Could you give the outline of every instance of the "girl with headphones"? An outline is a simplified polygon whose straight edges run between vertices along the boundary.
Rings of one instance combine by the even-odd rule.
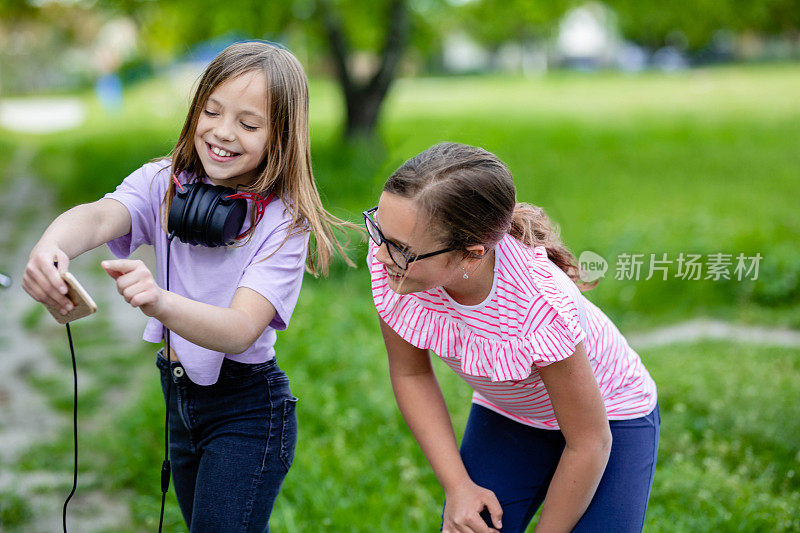
[[[309,148],[308,81],[298,60],[285,49],[261,41],[232,44],[213,60],[204,72],[172,155],[143,165],[101,200],[69,209],[50,225],[32,251],[22,285],[35,300],[57,306],[66,314],[71,308],[62,276],[71,259],[106,242],[119,259],[101,263],[126,301],[149,317],[143,338],[151,342],[167,341],[167,349],[158,352],[157,361],[168,407],[171,469],[180,509],[190,531],[266,531],[273,504],[293,459],[297,434],[295,403],[286,375],[276,364],[274,346],[277,331],[287,328],[300,291],[304,270],[326,274],[333,255],[345,252],[332,232],[347,225],[323,209],[312,173]],[[125,259],[143,243],[155,247],[157,270],[155,278],[143,262]],[[316,246],[314,255],[306,252],[311,232]]]

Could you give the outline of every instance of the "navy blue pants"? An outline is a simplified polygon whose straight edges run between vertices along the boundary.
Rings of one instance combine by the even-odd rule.
[[[171,380],[170,406],[170,454],[173,484],[182,515],[191,532],[269,532],[268,521],[277,495],[293,460],[297,436],[296,399],[291,393],[288,379],[275,360],[257,364],[243,364],[225,358],[217,383],[201,387],[190,380],[179,362],[170,362],[158,354],[156,363],[161,372],[161,383],[166,396],[166,386]]]
[[[566,442],[561,431],[540,429],[521,424],[481,406],[473,404],[461,446],[461,455],[469,475],[476,484],[494,492],[503,510],[503,533],[523,532],[542,503]],[[572,531],[579,532],[641,532],[654,475],[659,441],[660,414],[658,404],[649,415],[637,419],[609,422],[613,440],[609,461],[593,499],[583,516]],[[487,511],[483,512],[487,525],[492,525]]]

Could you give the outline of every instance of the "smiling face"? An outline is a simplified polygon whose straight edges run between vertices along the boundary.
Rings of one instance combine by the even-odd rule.
[[[435,236],[429,217],[423,216],[413,200],[395,194],[384,192],[381,197],[374,217],[384,237],[398,245],[409,254],[420,255],[440,249],[444,246]],[[411,262],[405,272],[399,269],[390,256],[386,244],[382,244],[376,254],[376,259],[383,264],[388,276],[388,282],[391,289],[398,294],[406,294],[425,291],[437,286],[447,287],[461,282],[462,278],[461,263],[458,250]]]
[[[212,183],[232,187],[251,183],[255,177],[266,150],[268,139],[266,108],[267,94],[266,77],[262,71],[250,71],[221,83],[212,91],[199,116],[194,137],[194,145],[204,169]]]

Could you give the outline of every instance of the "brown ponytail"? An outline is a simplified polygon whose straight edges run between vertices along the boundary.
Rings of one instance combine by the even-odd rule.
[[[546,248],[548,258],[563,271],[583,290],[587,290],[596,286],[597,281],[587,284],[580,278],[580,268],[574,256],[560,239],[560,231],[558,225],[552,222],[542,208],[526,203],[517,203],[514,208],[509,234],[527,246],[542,246]]]

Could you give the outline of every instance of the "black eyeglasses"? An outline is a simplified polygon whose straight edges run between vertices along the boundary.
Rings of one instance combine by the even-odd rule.
[[[366,228],[373,242],[379,247],[386,242],[388,252],[392,260],[399,269],[406,270],[412,262],[444,253],[457,249],[452,247],[433,252],[417,255],[408,254],[397,244],[385,238],[378,226],[372,215],[377,211],[378,207],[376,206],[362,213],[364,217]]]

